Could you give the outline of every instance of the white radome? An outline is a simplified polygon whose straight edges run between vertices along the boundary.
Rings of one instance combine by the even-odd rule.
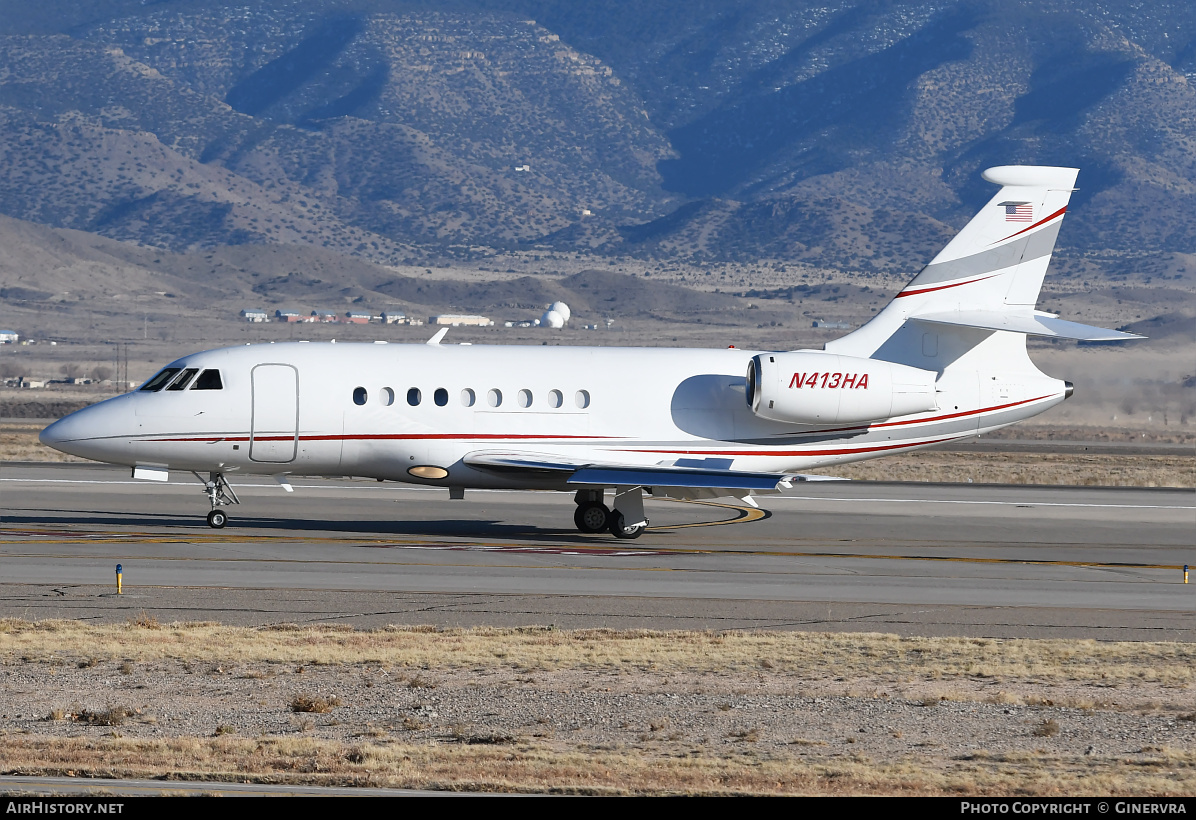
[[[565,318],[555,310],[546,311],[540,321],[541,326],[547,326],[556,329],[564,328],[565,322]]]
[[[561,301],[557,301],[550,306],[549,310],[558,313],[566,323],[571,319],[571,311],[567,304]]]

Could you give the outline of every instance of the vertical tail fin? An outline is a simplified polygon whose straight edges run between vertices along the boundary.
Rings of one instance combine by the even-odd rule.
[[[903,345],[886,344],[910,319],[951,314],[983,315],[999,321],[1016,319],[1021,326],[1034,319],[1034,309],[1079,169],[1041,166],[999,166],[984,171],[984,179],[1003,187],[945,248],[872,320],[849,335],[827,344],[826,350],[846,355],[871,356],[884,345],[896,361],[904,361]],[[959,321],[966,326],[978,327],[974,321]]]
[[[985,180],[1002,186],[998,193],[897,297],[914,298],[920,308],[940,309],[959,305],[980,309],[999,309],[1002,305],[1032,307],[1037,300],[1079,169],[1050,167],[1002,166],[989,169],[982,174]]]

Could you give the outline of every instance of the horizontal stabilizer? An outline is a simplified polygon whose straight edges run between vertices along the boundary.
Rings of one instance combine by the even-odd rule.
[[[1059,319],[1051,315],[1038,312],[1032,314],[979,310],[963,310],[921,314],[910,317],[921,322],[975,328],[998,331],[1007,331],[1040,336],[1090,341],[1113,341],[1145,338],[1139,335],[1091,326]]]

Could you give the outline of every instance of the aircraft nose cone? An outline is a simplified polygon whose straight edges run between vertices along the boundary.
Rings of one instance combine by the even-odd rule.
[[[68,416],[64,418],[54,422],[42,430],[39,434],[39,441],[43,444],[52,448],[58,449],[57,445],[62,443],[71,439],[70,429],[73,425],[69,423],[73,416]]]
[[[58,451],[98,461],[116,460],[120,455],[118,437],[129,435],[132,431],[130,424],[132,416],[131,407],[119,397],[77,411],[49,425],[39,433],[39,442]]]

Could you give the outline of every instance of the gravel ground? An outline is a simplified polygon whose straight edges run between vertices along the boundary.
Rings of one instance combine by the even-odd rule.
[[[170,661],[136,663],[79,659],[50,662],[11,658],[4,664],[0,733],[33,737],[121,736],[126,738],[304,736],[345,742],[460,743],[508,743],[536,739],[562,749],[641,749],[678,753],[690,750],[823,759],[846,754],[889,760],[917,757],[925,761],[1025,754],[1133,759],[1140,755],[1176,750],[1190,755],[1196,748],[1196,699],[1190,689],[1148,684],[1108,688],[1091,685],[956,681],[809,680],[790,673],[657,674],[649,672],[519,671],[500,668],[445,672],[384,668],[376,664],[298,667],[265,663],[235,667]],[[291,706],[299,697],[336,702],[325,712],[296,712]]]

